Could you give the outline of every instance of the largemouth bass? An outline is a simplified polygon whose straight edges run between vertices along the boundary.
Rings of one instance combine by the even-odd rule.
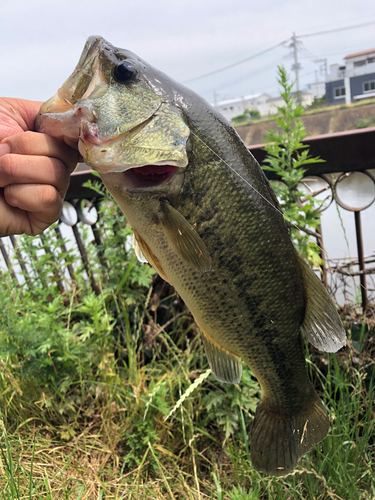
[[[262,396],[256,412],[251,432],[251,460],[255,469],[270,475],[281,476],[293,470],[301,456],[327,436],[329,425],[327,413],[308,377],[304,353],[303,335],[319,350],[335,352],[346,343],[344,330],[331,299],[319,280],[294,249],[275,196],[264,174],[235,131],[218,112],[196,94],[155,69],[131,52],[117,48],[100,37],[90,37],[73,73],[53,97],[42,105],[36,124],[37,130],[56,136],[75,140],[85,162],[96,170],[133,228],[138,256],[147,260],[164,279],[174,286],[191,311],[201,331],[204,346],[212,372],[219,381],[237,384],[241,378],[243,359],[261,384]]]

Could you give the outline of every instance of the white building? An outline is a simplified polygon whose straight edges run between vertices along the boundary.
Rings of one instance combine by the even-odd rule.
[[[281,96],[276,97],[272,97],[268,94],[264,93],[257,93],[259,94],[250,95],[218,102],[213,106],[230,122],[232,118],[244,113],[245,109],[259,111],[261,116],[269,116],[277,113],[277,106],[283,106],[285,104]],[[325,88],[325,83],[318,83],[318,88],[315,84],[311,84],[312,89],[310,91],[308,88],[301,92],[301,105],[305,107],[311,104],[315,97],[320,97],[324,94]],[[295,93],[294,96],[296,100]]]
[[[245,109],[252,110],[258,110],[261,115],[263,116],[268,114],[268,109],[267,102],[271,95],[264,93],[259,93],[255,94],[227,100],[221,101],[213,105],[230,123],[232,118],[239,115],[244,113]]]
[[[268,99],[267,104],[268,110],[267,114],[271,115],[277,113],[277,107],[285,106],[285,100],[280,96]],[[304,107],[311,105],[314,99],[314,94],[307,90],[303,90],[300,94],[301,100],[301,105]],[[296,94],[294,91],[293,96],[295,101],[297,102]]]
[[[313,97],[316,98],[320,99],[325,94],[326,90],[326,82],[313,82],[315,83],[310,83],[306,85],[306,90],[311,93],[312,93]]]
[[[327,78],[326,87],[326,99],[328,105],[343,104],[347,104],[364,99],[375,97],[375,48],[343,57],[346,63],[342,65],[336,64],[330,65],[330,73]]]

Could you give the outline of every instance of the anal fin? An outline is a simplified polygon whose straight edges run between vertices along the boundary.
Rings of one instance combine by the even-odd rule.
[[[240,382],[242,374],[242,365],[241,358],[231,353],[219,344],[210,336],[201,329],[202,335],[202,340],[211,370],[218,381],[228,383],[235,384]]]
[[[301,330],[307,340],[315,347],[320,350],[327,352],[336,352],[342,347],[346,345],[346,333],[340,318],[331,298],[319,279],[300,256],[299,259],[300,265],[302,272],[306,297],[306,308],[304,321],[301,327]]]

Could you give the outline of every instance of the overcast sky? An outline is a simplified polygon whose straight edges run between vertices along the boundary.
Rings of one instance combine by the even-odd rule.
[[[270,48],[290,38],[294,31],[297,36],[370,22],[374,24],[354,29],[301,38],[298,55],[301,65],[301,88],[315,81],[317,69],[319,80],[324,81],[323,63],[313,60],[328,58],[328,64],[342,63],[345,55],[375,47],[375,0],[129,0],[0,0],[0,46],[1,68],[0,95],[45,100],[52,96],[70,74],[77,62],[87,37],[91,35],[101,35],[116,46],[131,50],[154,66],[193,89],[212,103],[216,90],[218,100],[262,92],[277,96],[276,65],[284,65],[289,72],[293,63],[290,49],[281,45],[261,56],[230,69],[205,78],[189,80],[234,63]]]

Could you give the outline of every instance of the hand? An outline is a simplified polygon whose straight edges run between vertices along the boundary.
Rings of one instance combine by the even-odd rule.
[[[63,139],[53,138],[45,134],[38,133],[33,131],[34,121],[40,107],[41,103],[36,101],[29,101],[20,99],[0,98],[0,237],[15,234],[25,234],[34,236],[42,232],[60,217],[63,204],[63,200],[69,185],[69,176],[76,166],[79,156],[78,152],[66,145]]]

